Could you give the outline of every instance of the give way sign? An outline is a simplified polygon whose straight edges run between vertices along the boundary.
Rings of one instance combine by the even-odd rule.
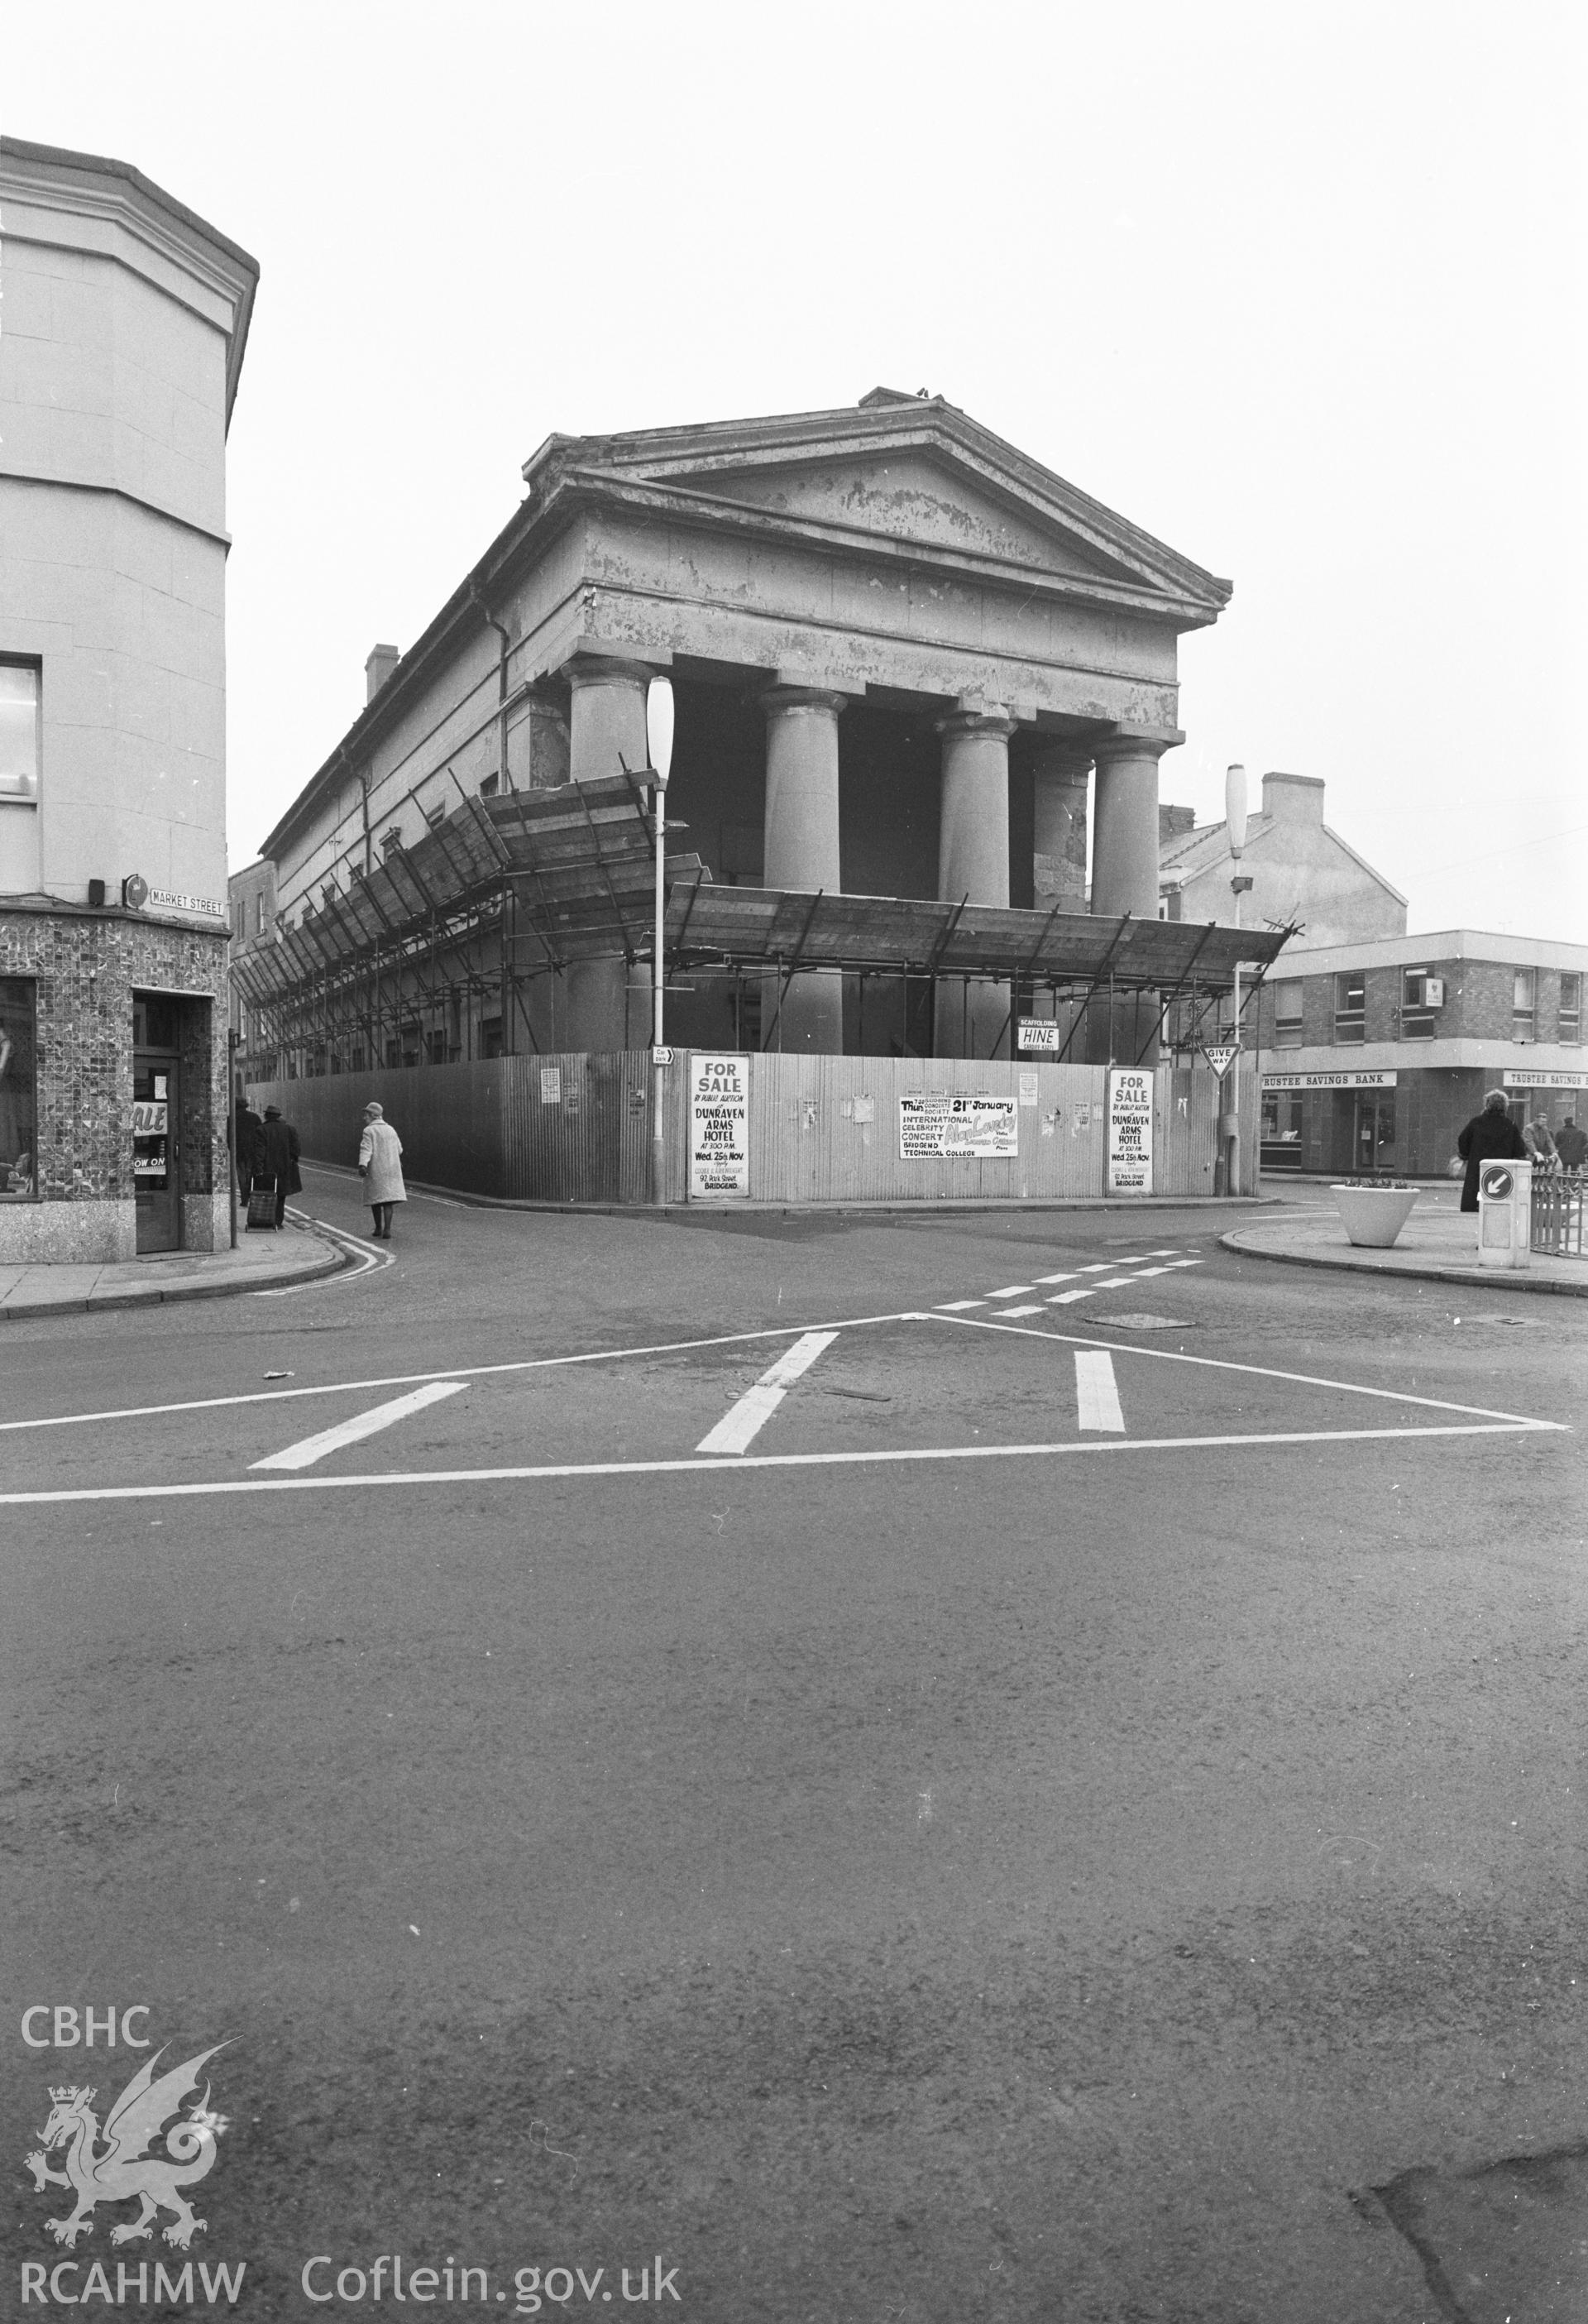
[[[1204,1055],[1216,1074],[1221,1078],[1238,1054],[1237,1045],[1216,1045],[1204,1047]]]

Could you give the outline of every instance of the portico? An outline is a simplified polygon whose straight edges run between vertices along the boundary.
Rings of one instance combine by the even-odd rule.
[[[1016,450],[945,401],[876,389],[853,409],[590,438],[552,437],[525,466],[522,506],[267,841],[289,924],[350,889],[371,827],[406,851],[471,797],[565,788],[573,818],[582,795],[645,766],[645,691],[656,675],[672,681],[678,720],[667,819],[699,880],[815,899],[886,897],[959,908],[1157,918],[1158,761],[1178,743],[1177,636],[1216,619],[1230,587]],[[802,962],[797,909],[789,958],[727,982],[695,964],[668,993],[668,1028],[679,1041],[812,1052],[1009,1058],[1021,980],[967,974],[946,985],[932,962],[881,987],[874,969]],[[644,916],[619,896],[595,844],[593,875],[611,891],[608,956],[561,952],[555,933],[503,935],[500,993],[488,975],[455,979],[454,1047],[609,1051],[646,1044],[651,964]],[[1093,1007],[1076,1053],[1106,1063],[1124,1038],[1106,1007]],[[551,891],[518,890],[527,929]],[[1130,1015],[1132,1060],[1143,1017],[1139,990]]]

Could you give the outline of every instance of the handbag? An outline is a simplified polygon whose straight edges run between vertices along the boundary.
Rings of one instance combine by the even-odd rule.
[[[252,1183],[248,1199],[246,1225],[248,1230],[262,1229],[274,1230],[276,1225],[277,1183],[274,1178],[265,1182],[256,1178]]]
[[[1458,1155],[1452,1155],[1446,1167],[1446,1176],[1452,1180],[1464,1178],[1466,1167],[1464,1160]]]

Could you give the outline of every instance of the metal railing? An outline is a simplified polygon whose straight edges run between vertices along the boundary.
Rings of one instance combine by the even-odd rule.
[[[1535,1170],[1532,1182],[1529,1243],[1532,1252],[1579,1259],[1588,1258],[1583,1240],[1584,1208],[1588,1202],[1588,1174]]]

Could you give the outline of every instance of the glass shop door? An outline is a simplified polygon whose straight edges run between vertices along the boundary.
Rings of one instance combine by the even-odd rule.
[[[136,1249],[139,1253],[175,1250],[181,1247],[179,1062],[175,1054],[134,1050],[133,1145],[136,1219]]]

